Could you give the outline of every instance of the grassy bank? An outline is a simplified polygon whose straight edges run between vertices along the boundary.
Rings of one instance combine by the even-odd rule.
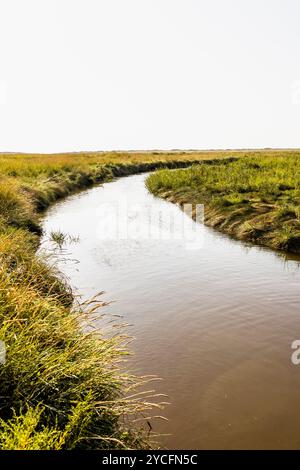
[[[148,416],[151,399],[135,394],[142,381],[125,373],[123,362],[128,352],[124,336],[116,328],[114,335],[103,336],[101,331],[83,333],[81,326],[82,321],[86,321],[86,307],[72,306],[72,293],[56,272],[37,256],[36,251],[39,243],[40,227],[40,212],[56,200],[77,190],[118,176],[147,171],[164,166],[172,168],[189,164],[195,160],[221,158],[227,154],[138,154],[104,153],[98,154],[82,153],[74,154],[40,155],[0,154],[0,339],[5,342],[7,352],[5,365],[0,365],[0,449],[146,448],[151,446],[147,428],[134,424],[134,419]],[[95,315],[97,303],[90,304],[91,315]]]
[[[159,171],[149,176],[147,183],[148,189],[154,194],[177,203],[205,203],[205,223],[236,238],[252,242],[276,249],[300,253],[300,152],[293,151],[279,152],[261,152],[257,154],[250,153],[247,158],[242,158],[231,162],[221,161],[208,165],[195,165],[188,169],[171,172],[167,170]]]

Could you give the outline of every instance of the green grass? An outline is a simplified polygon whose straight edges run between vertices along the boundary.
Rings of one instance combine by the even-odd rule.
[[[195,165],[188,169],[175,171],[161,170],[149,176],[147,180],[147,187],[154,194],[179,203],[205,203],[205,223],[237,238],[253,242],[276,249],[300,253],[300,152],[292,152],[262,153],[255,155],[249,154],[247,158],[242,158],[232,162],[222,161],[209,165],[205,164]]]

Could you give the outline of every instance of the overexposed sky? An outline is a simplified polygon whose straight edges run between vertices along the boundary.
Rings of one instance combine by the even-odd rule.
[[[300,147],[300,0],[0,0],[0,151],[39,151],[43,152],[118,149],[135,149],[283,147]]]

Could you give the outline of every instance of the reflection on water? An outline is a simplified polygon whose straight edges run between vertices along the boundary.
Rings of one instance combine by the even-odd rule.
[[[196,226],[197,234],[204,242],[201,250],[189,249],[183,239],[163,240],[152,240],[137,236],[130,239],[111,240],[101,236],[101,207],[105,204],[112,204],[126,196],[127,201],[138,203],[142,207],[152,204],[164,214],[181,221],[182,213],[177,206],[152,197],[144,187],[145,174],[125,178],[94,188],[61,202],[48,211],[44,223],[45,232],[59,229],[71,235],[79,235],[81,242],[68,246],[67,258],[75,261],[61,263],[60,267],[83,297],[89,297],[100,291],[105,290],[105,300],[116,300],[109,307],[110,312],[123,315],[125,321],[131,325],[129,332],[136,338],[132,346],[136,354],[131,366],[135,372],[143,374],[156,374],[164,379],[156,384],[157,391],[168,394],[171,404],[165,412],[169,422],[158,422],[156,431],[172,434],[161,439],[162,445],[172,448],[192,449],[213,448],[300,448],[300,406],[298,398],[300,387],[300,368],[291,364],[291,343],[300,337],[299,285],[300,277],[298,257],[282,257],[271,251],[246,246],[200,225]],[[135,217],[146,217],[142,209]]]

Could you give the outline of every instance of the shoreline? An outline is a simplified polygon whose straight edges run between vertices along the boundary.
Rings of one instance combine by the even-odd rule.
[[[191,167],[188,177],[179,172],[173,173],[171,178],[166,172],[158,172],[149,177],[146,182],[148,189],[153,195],[182,206],[186,204],[204,204],[204,224],[235,239],[282,252],[300,255],[300,224],[298,203],[299,199],[297,180],[294,184],[285,181],[285,172],[274,186],[264,193],[264,189],[246,189],[252,185],[249,181],[262,171],[260,165],[262,157],[250,157],[246,160],[240,159],[219,161],[210,168],[211,174],[195,174],[202,165]],[[235,189],[233,179],[235,170],[237,179],[244,181],[244,186],[239,190]],[[295,163],[300,162],[300,154],[295,154],[290,158],[295,158]],[[222,168],[227,179],[224,184],[221,178]],[[275,166],[281,162],[274,158],[275,172],[279,171]],[[284,155],[282,162],[284,166],[289,155]],[[296,170],[290,161],[291,166],[290,173]],[[250,168],[235,169],[238,165]],[[264,164],[268,166],[268,159],[266,155]],[[218,173],[218,177],[212,173],[214,169]],[[261,186],[268,182],[262,181]],[[174,181],[178,175],[178,181]]]

